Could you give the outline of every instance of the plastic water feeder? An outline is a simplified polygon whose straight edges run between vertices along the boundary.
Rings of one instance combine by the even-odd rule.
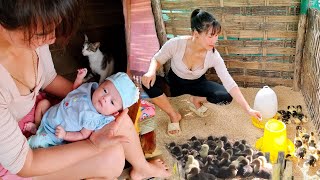
[[[267,86],[262,87],[257,93],[255,97],[254,104],[254,109],[260,112],[262,116],[262,120],[261,121],[255,118],[252,118],[252,121],[253,125],[257,127],[262,129],[265,127],[265,123],[276,115],[278,107],[277,97],[275,92],[269,87]]]
[[[257,149],[263,152],[269,152],[270,154],[270,159],[271,163],[276,163],[277,161],[278,156],[278,152],[282,151],[286,154],[293,154],[295,150],[294,143],[293,145],[292,141],[287,138],[286,127],[284,123],[280,121],[275,119],[270,119],[272,120],[267,121],[265,125],[263,137],[259,138],[256,143],[255,145],[256,149]]]

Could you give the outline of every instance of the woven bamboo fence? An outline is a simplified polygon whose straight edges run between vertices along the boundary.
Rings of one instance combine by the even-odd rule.
[[[301,91],[304,97],[313,123],[318,131],[320,130],[320,102],[319,104],[320,98],[320,11],[316,9],[308,9],[307,28],[306,33],[305,40],[306,38],[303,54],[302,64],[301,83]]]
[[[158,0],[160,4],[162,9],[161,13],[165,28],[165,32],[168,38],[191,34],[190,23],[190,16],[192,11],[197,8],[203,9],[213,14],[222,25],[222,32],[219,37],[217,48],[223,58],[230,73],[240,87],[261,87],[265,85],[273,86],[278,85],[282,85],[292,87],[293,85],[295,53],[298,25],[299,20],[300,0],[201,0]],[[215,73],[213,68],[207,72],[208,79],[219,81],[219,79]],[[160,43],[163,43],[160,36]],[[153,0],[153,4],[158,1]]]

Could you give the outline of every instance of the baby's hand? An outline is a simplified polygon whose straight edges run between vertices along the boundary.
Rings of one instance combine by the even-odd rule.
[[[77,76],[77,78],[79,78],[83,79],[86,75],[88,71],[86,68],[84,68],[76,70],[78,71]]]
[[[56,132],[55,133],[56,137],[60,139],[64,139],[66,135],[66,131],[64,130],[62,126],[61,127],[60,125],[56,127]]]

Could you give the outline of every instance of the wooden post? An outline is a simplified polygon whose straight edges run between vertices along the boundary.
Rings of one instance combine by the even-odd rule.
[[[164,22],[162,16],[162,11],[161,4],[160,0],[151,0],[152,9],[154,17],[156,30],[159,43],[161,48],[163,45],[167,40],[167,36]],[[170,67],[170,61],[171,60],[167,61],[162,70],[161,68],[159,74],[163,76],[169,71]]]
[[[307,15],[307,11],[309,4],[309,0],[301,0],[300,13],[298,27],[297,37],[296,44],[295,63],[294,69],[293,86],[293,90],[295,91],[299,91],[301,87],[301,70],[302,64],[303,52],[305,41],[306,25]]]
[[[155,24],[156,30],[160,45],[161,47],[167,40],[166,30],[165,27],[164,22],[162,16],[162,12],[160,0],[151,0],[152,9],[155,21]]]

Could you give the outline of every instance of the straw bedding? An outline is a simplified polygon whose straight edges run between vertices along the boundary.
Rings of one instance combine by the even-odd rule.
[[[178,137],[169,137],[166,133],[169,120],[167,115],[157,107],[156,110],[156,115],[154,118],[157,124],[156,132],[157,140],[157,148],[163,152],[162,157],[172,170],[175,162],[176,162],[165,147],[165,145],[173,141],[177,143],[182,143],[194,136],[201,138],[204,138],[210,135],[217,136],[226,136],[230,139],[235,141],[236,140],[246,139],[253,148],[257,139],[263,136],[263,130],[255,127],[251,122],[250,118],[235,101],[228,105],[217,105],[209,103],[204,104],[209,108],[211,113],[208,117],[200,118],[195,115],[189,110],[188,105],[189,95],[184,95],[182,96],[170,98],[170,101],[174,108],[178,109],[183,116],[183,118],[180,124],[182,131],[181,135]],[[303,112],[307,114],[306,106],[301,92],[294,92],[291,88],[279,86],[272,88],[277,95],[278,101],[278,109],[286,110],[288,105],[301,105],[303,108]],[[256,93],[258,92],[259,88],[241,88],[242,93],[252,108]],[[295,161],[293,169],[293,173],[296,179],[302,179],[302,174],[298,167],[302,167],[302,162],[305,160],[300,160],[300,162]],[[287,134],[289,139],[293,141],[296,126],[290,123],[287,127]],[[309,132],[314,131],[314,127],[310,121],[303,125]],[[177,173],[169,179],[181,179]],[[309,173],[312,175],[315,170],[311,169]]]

